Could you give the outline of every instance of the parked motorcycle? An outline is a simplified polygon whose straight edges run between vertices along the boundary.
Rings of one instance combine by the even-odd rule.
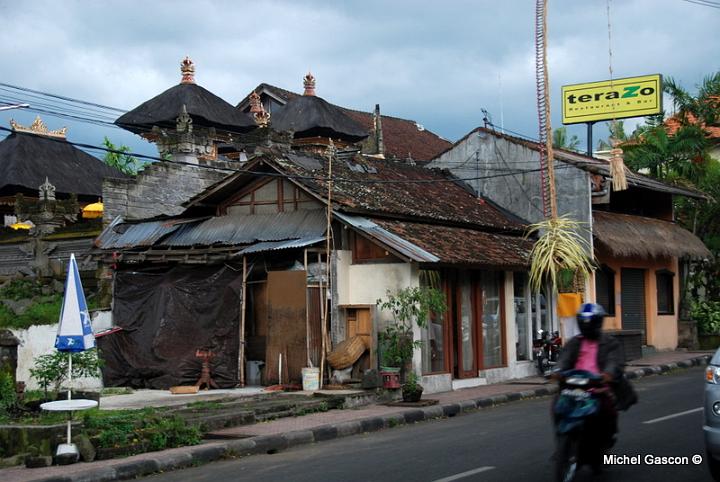
[[[562,347],[562,340],[559,335],[559,331],[551,332],[542,330],[538,330],[538,338],[533,340],[533,350],[538,373],[542,376],[554,368],[559,358],[560,351]]]
[[[583,370],[571,370],[560,373],[560,392],[554,404],[553,410],[556,431],[555,480],[562,482],[573,482],[578,470],[583,465],[590,465],[597,474],[602,470],[604,454],[611,444],[600,416],[602,398],[608,396],[609,387],[602,382],[602,377]]]

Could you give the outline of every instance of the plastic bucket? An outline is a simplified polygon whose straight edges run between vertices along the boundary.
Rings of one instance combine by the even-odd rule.
[[[316,367],[307,367],[302,369],[302,386],[304,391],[314,391],[319,389],[320,370]]]

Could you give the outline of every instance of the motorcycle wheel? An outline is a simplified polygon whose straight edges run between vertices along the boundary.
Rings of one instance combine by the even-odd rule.
[[[579,445],[579,441],[576,434],[569,434],[565,435],[559,435],[557,441],[557,450],[555,460],[555,480],[558,482],[570,482],[574,481],[579,465],[578,451]]]

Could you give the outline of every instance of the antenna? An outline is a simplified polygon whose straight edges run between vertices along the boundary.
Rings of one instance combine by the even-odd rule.
[[[481,108],[481,112],[483,113],[483,119],[484,127],[487,128],[489,126],[493,127],[492,118],[488,111],[484,108]]]

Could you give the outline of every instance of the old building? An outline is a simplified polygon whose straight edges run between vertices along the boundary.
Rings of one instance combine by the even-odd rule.
[[[585,234],[599,267],[585,289],[584,299],[601,303],[611,315],[605,320],[607,329],[639,332],[642,344],[661,349],[674,349],[678,344],[678,322],[682,258],[705,258],[711,254],[698,238],[673,222],[673,196],[703,198],[703,194],[696,191],[666,184],[627,170],[628,190],[612,191],[610,167],[607,161],[572,152],[559,150],[555,153],[556,186],[559,212],[582,222],[588,227]],[[490,199],[528,222],[543,220],[543,191],[539,169],[538,143],[503,134],[492,129],[476,128],[435,159],[428,166],[449,169],[459,178],[473,178],[470,182],[477,193]],[[557,319],[541,316],[541,310],[536,310],[535,316],[528,312],[527,328],[559,329]],[[565,333],[572,333],[572,327],[568,326]],[[554,299],[547,306],[554,306]]]
[[[127,176],[74,146],[66,137],[66,129],[50,130],[39,117],[29,126],[23,126],[11,120],[12,133],[0,143],[0,219],[4,222],[0,226],[0,276],[31,275],[36,274],[49,275],[53,269],[62,275],[62,264],[67,261],[71,252],[86,252],[91,246],[92,239],[102,230],[100,220],[83,219],[80,209],[101,199],[103,178],[125,179]],[[15,230],[7,227],[19,221],[29,228]],[[81,263],[86,270],[94,269],[93,264]]]
[[[366,131],[341,109],[315,96],[311,78],[306,78],[306,93],[270,115],[269,127],[292,135],[255,148],[241,169],[189,199],[182,213],[174,217],[131,221],[117,218],[97,240],[97,256],[113,268],[115,282],[114,323],[123,330],[105,337],[106,383],[158,387],[191,382],[198,377],[197,349],[214,352],[216,380],[222,386],[233,386],[242,380],[267,383],[299,380],[301,367],[321,365],[323,354],[352,335],[362,336],[368,346],[360,367],[379,367],[377,337],[392,315],[379,309],[377,301],[391,292],[425,283],[423,273],[432,272],[448,302],[448,312],[431,320],[426,329],[415,328],[415,338],[425,341],[412,362],[430,393],[532,373],[532,362],[518,359],[513,282],[527,267],[531,242],[522,237],[526,226],[446,172],[432,170],[362,154],[358,145]],[[241,361],[264,366],[261,381],[246,378]]]

